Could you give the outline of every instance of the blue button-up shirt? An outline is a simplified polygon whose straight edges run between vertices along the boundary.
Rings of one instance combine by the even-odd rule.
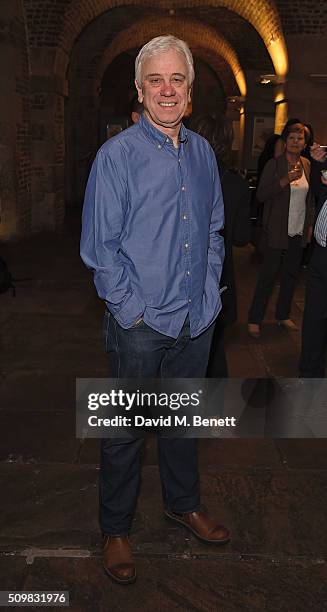
[[[93,164],[87,186],[84,205],[81,244],[81,256],[86,265],[94,271],[94,280],[99,296],[105,300],[109,310],[123,328],[128,329],[141,317],[153,329],[176,339],[188,314],[191,337],[197,336],[213,322],[221,308],[219,284],[224,254],[223,238],[218,231],[222,229],[224,219],[222,194],[215,156],[208,142],[200,136],[181,126],[179,149],[175,148],[172,140],[156,128],[142,115],[139,122],[106,142],[99,151]]]

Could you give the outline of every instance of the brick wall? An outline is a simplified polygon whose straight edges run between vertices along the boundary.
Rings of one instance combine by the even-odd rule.
[[[29,233],[31,225],[31,196],[30,184],[31,180],[30,157],[30,122],[28,53],[26,39],[26,31],[21,1],[16,0],[3,0],[1,7],[1,28],[0,51],[1,57],[6,59],[2,64],[0,90],[0,169],[1,211],[0,234],[1,238],[6,239]]]
[[[121,5],[142,5],[148,7],[154,4],[149,0],[115,0],[95,0],[91,3],[90,0],[81,0],[71,2],[67,8],[65,22],[64,26],[59,36],[59,48],[69,54],[75,39],[84,27],[102,13],[111,8]],[[247,0],[247,3],[242,0],[207,0],[205,4],[209,7],[220,6],[235,12],[251,23],[258,30],[264,41],[268,44],[273,34],[276,39],[281,35],[281,24],[274,3],[269,0]],[[196,9],[203,4],[200,0],[157,0],[155,6],[165,10],[177,9],[181,6],[187,9],[194,9],[194,17],[196,18]],[[59,65],[63,65],[62,61],[58,61]]]
[[[279,11],[285,34],[290,35],[296,34],[307,35],[318,37],[322,35],[326,35],[327,19],[327,4],[326,0],[276,0],[276,4]]]
[[[29,39],[29,43],[31,47],[56,47],[58,42],[58,34],[63,25],[65,11],[71,2],[68,0],[24,0],[25,12],[28,25]]]
[[[15,35],[15,40],[18,47],[19,67],[16,74],[16,81],[15,92],[20,101],[20,112],[17,118],[16,127],[16,148],[15,155],[17,175],[18,230],[18,234],[25,234],[29,233],[31,225],[31,165],[30,134],[29,77],[29,72],[28,53],[26,41],[26,32],[24,16],[22,15],[15,19],[13,24]]]
[[[63,221],[64,213],[64,159],[65,155],[64,138],[64,96],[56,80],[50,77],[46,78],[32,77],[31,82],[31,149],[32,171],[32,197],[33,201],[32,212],[32,230],[37,231],[47,228],[54,228]]]
[[[196,55],[219,74],[226,93],[237,93],[230,65],[238,72],[237,57],[241,68],[249,75],[273,71],[271,60],[265,46],[284,32],[290,53],[290,78],[287,90],[293,114],[297,110],[314,123],[317,115],[317,133],[324,136],[323,113],[316,110],[326,106],[326,93],[316,81],[307,86],[309,73],[325,71],[322,51],[326,46],[327,0],[207,0],[204,7],[202,0],[146,0],[0,0],[0,42],[4,56],[9,60],[2,66],[0,97],[0,150],[1,214],[0,233],[10,236],[57,225],[62,221],[64,213],[64,165],[67,164],[66,191],[73,201],[76,195],[69,176],[75,175],[71,159],[81,159],[97,147],[99,102],[98,89],[116,44],[116,54],[143,43],[145,39],[158,33],[153,24],[162,24],[162,30],[175,27],[176,35],[191,37]],[[211,96],[208,73],[203,69],[201,76],[206,89],[206,96]],[[219,46],[219,34],[226,38],[227,46]],[[85,168],[81,178],[76,174],[78,184],[84,182]],[[65,116],[66,122],[67,160],[65,149]],[[67,99],[67,77],[71,91]],[[31,185],[33,194],[31,206]]]

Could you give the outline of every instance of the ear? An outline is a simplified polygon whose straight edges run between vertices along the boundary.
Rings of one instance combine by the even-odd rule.
[[[136,79],[135,81],[135,85],[137,90],[138,96],[138,100],[141,104],[143,102],[143,98],[144,98],[142,90],[142,88],[138,83]]]
[[[134,124],[138,122],[140,118],[140,114],[137,112],[133,111],[131,114],[131,117]]]
[[[188,91],[188,103],[190,103],[192,99],[192,86],[191,86]]]

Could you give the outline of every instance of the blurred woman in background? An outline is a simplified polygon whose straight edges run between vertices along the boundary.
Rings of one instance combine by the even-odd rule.
[[[278,324],[290,330],[298,330],[297,326],[290,318],[290,311],[297,277],[302,259],[303,249],[310,240],[310,230],[312,226],[314,210],[313,196],[309,188],[310,162],[300,154],[305,147],[310,134],[303,124],[286,124],[281,136],[284,144],[284,153],[268,162],[263,170],[257,192],[257,198],[264,203],[263,224],[266,245],[263,264],[259,276],[248,318],[248,332],[254,338],[259,338],[261,333],[260,325],[264,317],[269,298],[271,294],[277,272],[281,269],[280,289],[276,307],[276,317]]]

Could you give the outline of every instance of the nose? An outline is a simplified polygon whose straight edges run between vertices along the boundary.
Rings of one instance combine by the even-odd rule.
[[[162,95],[167,97],[175,95],[175,90],[173,86],[169,81],[165,81],[162,85],[160,93]]]

